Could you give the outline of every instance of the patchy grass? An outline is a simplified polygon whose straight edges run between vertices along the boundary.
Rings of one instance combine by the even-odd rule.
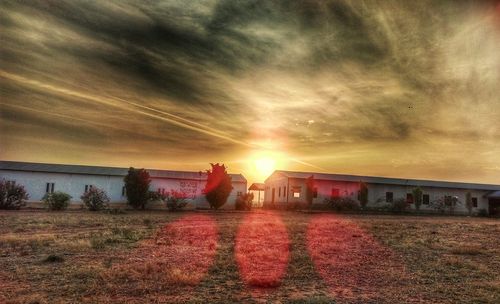
[[[0,214],[0,303],[137,303],[152,302],[225,303],[229,302],[342,303],[376,302],[467,303],[500,303],[500,246],[498,240],[500,220],[454,217],[339,215],[325,215],[286,212],[270,214],[254,213],[215,213],[121,212],[99,213],[69,211],[54,213],[38,211],[7,211]],[[258,278],[272,266],[248,258],[250,253],[258,255],[273,248],[273,242],[265,242],[277,236],[272,232],[279,227],[286,233],[289,251],[285,270],[274,288],[251,288],[242,270],[241,257],[248,267],[259,266],[259,272],[251,275]],[[277,220],[266,226],[274,216]],[[240,230],[246,223],[248,230]],[[277,257],[278,262],[285,259]]]

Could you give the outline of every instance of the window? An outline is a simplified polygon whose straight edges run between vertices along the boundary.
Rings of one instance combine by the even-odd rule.
[[[279,197],[281,197],[281,187],[279,187],[278,196]]]
[[[331,195],[332,198],[336,198],[340,196],[340,190],[336,188],[332,188]]]
[[[286,197],[287,197],[286,186],[284,186],[283,196],[284,195]]]
[[[85,185],[85,192],[90,191],[88,190],[92,189],[93,186],[91,185]]]
[[[8,184],[15,186],[16,185],[16,181],[14,180],[10,180],[6,181],[7,183]]]
[[[293,197],[296,198],[300,198],[301,188],[302,187],[292,187]]]
[[[393,202],[393,192],[386,192],[386,202]]]
[[[407,193],[406,199],[407,203],[412,204],[413,202],[413,194],[411,193]]]
[[[122,194],[121,192],[122,197],[125,196],[126,196],[126,188],[124,185],[122,188]]]
[[[478,201],[477,197],[472,197],[471,199],[473,208],[477,208],[478,206]]]
[[[428,205],[430,202],[430,198],[429,194],[423,194],[422,199],[422,201],[424,205]]]
[[[318,190],[317,187],[314,187],[313,190],[313,198],[317,198],[318,194]]]
[[[244,194],[240,191],[238,191],[237,194],[238,197],[243,195]]]
[[[54,189],[55,183],[46,183],[46,193],[53,193],[54,191]]]

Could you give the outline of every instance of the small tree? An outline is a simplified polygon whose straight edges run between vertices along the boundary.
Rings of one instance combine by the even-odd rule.
[[[359,195],[359,199],[362,209],[366,209],[365,208],[368,202],[368,188],[366,183],[364,182],[360,182],[359,187],[360,185]]]
[[[315,190],[314,176],[312,175],[306,179],[306,200],[309,208],[311,208],[312,204],[314,198]]]
[[[47,206],[48,210],[54,211],[63,210],[67,209],[67,208],[72,197],[68,194],[60,191],[57,191],[53,193],[46,193],[42,199],[46,206]]]
[[[210,208],[216,210],[225,204],[233,188],[231,176],[227,173],[226,168],[224,164],[220,165],[218,164],[211,164],[212,170],[207,170],[207,182],[203,191],[207,200],[210,204]]]
[[[186,193],[181,191],[171,190],[167,195],[165,199],[166,203],[166,207],[171,211],[175,211],[179,210],[183,208],[187,205],[187,200],[186,202],[187,197],[188,197]]]
[[[412,193],[413,197],[413,199],[415,206],[416,210],[419,211],[422,204],[423,198],[423,193],[420,187],[416,187],[418,188],[413,189]]]
[[[131,167],[128,172],[124,179],[127,198],[127,202],[135,209],[143,209],[144,211],[146,205],[150,198],[149,191],[149,186],[151,181],[149,173],[144,169],[135,169]]]
[[[473,214],[472,213],[473,205],[472,200],[472,196],[471,192],[467,192],[466,195],[466,207],[468,211],[469,215]]]
[[[105,191],[96,187],[91,187],[80,197],[85,206],[91,211],[98,211],[107,208],[108,205],[110,200],[108,196]]]
[[[238,210],[245,210],[249,211],[252,209],[252,205],[254,197],[254,194],[252,193],[246,193],[237,197],[235,204],[235,209]]]
[[[0,180],[0,209],[18,209],[25,205],[26,201],[29,197],[22,185],[18,185],[14,182],[4,180]]]

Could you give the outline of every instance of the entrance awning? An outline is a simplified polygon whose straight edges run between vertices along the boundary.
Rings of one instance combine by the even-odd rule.
[[[249,190],[258,191],[264,191],[265,187],[264,183],[253,183],[249,188]]]

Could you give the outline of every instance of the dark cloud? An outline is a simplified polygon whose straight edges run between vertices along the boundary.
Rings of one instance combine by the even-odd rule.
[[[459,135],[470,143],[476,141],[483,151],[490,151],[500,131],[495,119],[499,115],[500,41],[497,1],[392,1],[362,2],[358,1],[210,0],[191,2],[173,0],[164,2],[146,1],[1,1],[0,89],[2,106],[0,121],[8,143],[1,152],[9,159],[16,155],[16,143],[34,141],[33,133],[55,146],[58,141],[73,147],[68,156],[81,155],[75,150],[97,146],[101,160],[118,150],[122,157],[141,154],[132,144],[139,142],[153,162],[152,149],[163,157],[182,158],[204,151],[204,156],[230,158],[231,151],[278,150],[289,155],[315,159],[317,167],[332,168],[337,164],[328,155],[338,147],[355,150],[367,146],[370,153],[359,154],[360,171],[379,159],[375,156],[384,154],[397,160],[403,158],[392,152],[423,141],[432,148],[445,146],[443,154],[457,156],[452,144]],[[477,156],[483,167],[499,167],[498,160]],[[427,163],[439,161],[434,154]],[[322,156],[310,156],[320,150]]]

